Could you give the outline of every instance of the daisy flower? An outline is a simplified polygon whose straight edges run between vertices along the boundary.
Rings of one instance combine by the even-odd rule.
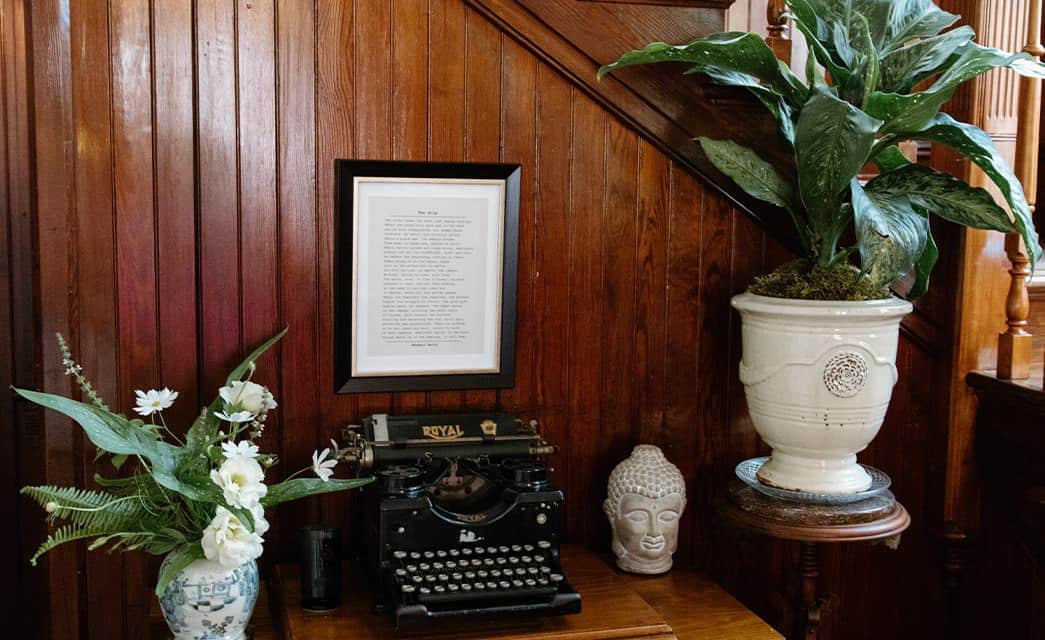
[[[312,457],[313,463],[312,468],[314,472],[322,481],[327,482],[333,474],[333,469],[337,464],[337,459],[327,459],[330,453],[330,449],[326,448],[320,452],[315,450]]]
[[[136,405],[133,410],[143,416],[148,416],[169,408],[178,397],[178,392],[170,390],[168,387],[161,390],[152,389],[146,392],[139,390],[135,390],[136,398]]]

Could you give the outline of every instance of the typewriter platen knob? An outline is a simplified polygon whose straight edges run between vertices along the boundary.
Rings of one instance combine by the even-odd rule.
[[[417,494],[421,491],[423,483],[423,473],[420,468],[406,465],[391,465],[381,470],[378,475],[379,480],[386,494],[403,495]]]
[[[531,460],[522,459],[507,460],[501,465],[506,479],[514,488],[528,490],[537,490],[547,485],[549,477],[548,468],[545,464]]]

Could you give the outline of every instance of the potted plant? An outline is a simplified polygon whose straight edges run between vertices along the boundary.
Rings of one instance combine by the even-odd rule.
[[[31,557],[31,563],[58,545],[75,540],[92,539],[89,549],[138,550],[165,556],[155,588],[165,618],[176,640],[199,638],[234,640],[243,638],[258,595],[259,584],[256,560],[261,554],[268,525],[264,510],[288,501],[322,493],[345,490],[365,485],[371,478],[331,479],[338,449],[313,453],[313,464],[277,484],[265,485],[265,472],[277,462],[274,455],[261,453],[253,440],[261,435],[267,414],[277,406],[269,389],[251,380],[255,360],[286,333],[286,329],[256,349],[232,371],[215,399],[200,414],[182,438],[169,430],[162,414],[179,396],[169,389],[137,391],[136,418],[130,419],[109,409],[86,379],[60,334],[58,338],[66,374],[73,376],[87,402],[78,402],[67,397],[15,388],[22,397],[74,419],[98,450],[98,458],[107,457],[118,471],[131,461],[134,468],[117,479],[94,474],[98,490],[50,486],[26,486],[21,491],[41,504],[51,521],[59,524]],[[317,477],[295,477],[311,469]]]
[[[791,19],[805,37],[811,52],[802,81],[777,59],[762,37],[753,33],[719,33],[678,46],[655,42],[600,69],[599,76],[638,63],[681,62],[716,83],[744,88],[761,101],[776,120],[780,137],[793,156],[793,166],[774,167],[750,149],[728,140],[698,139],[709,161],[750,196],[785,209],[792,221],[804,255],[757,279],[746,292],[732,299],[742,318],[743,352],[740,373],[754,425],[773,453],[757,474],[762,482],[786,489],[823,493],[855,493],[870,487],[870,477],[856,462],[856,453],[865,448],[880,429],[897,376],[895,361],[899,323],[912,304],[890,294],[890,283],[913,271],[912,299],[924,293],[939,252],[930,232],[930,216],[974,228],[1021,234],[1032,265],[1042,254],[1022,187],[985,132],[939,111],[959,85],[993,68],[1006,67],[1041,78],[1043,66],[1025,53],[1010,54],[974,43],[974,31],[965,25],[945,31],[959,19],[926,0],[787,0]],[[1007,206],[1001,207],[988,192],[949,175],[908,161],[896,145],[912,139],[945,145],[975,163],[997,187]],[[857,175],[868,162],[877,165],[878,176],[863,184]]]

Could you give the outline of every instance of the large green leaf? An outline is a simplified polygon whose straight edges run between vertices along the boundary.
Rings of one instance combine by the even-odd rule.
[[[870,25],[875,44],[879,51],[888,51],[901,46],[914,39],[935,35],[958,20],[958,16],[947,12],[936,6],[932,0],[852,0],[852,9],[866,16]],[[827,3],[831,0],[821,0]]]
[[[694,67],[684,73],[689,74],[701,73],[718,84],[729,86],[745,88],[757,98],[772,114],[777,121],[781,136],[788,145],[793,147],[794,137],[793,111],[785,98],[774,90],[760,83],[758,79],[751,75],[712,66],[708,66],[701,69]]]
[[[807,93],[803,84],[786,66],[781,64],[762,37],[754,33],[728,32],[710,35],[685,45],[671,45],[661,42],[651,43],[641,50],[636,50],[623,54],[617,61],[600,68],[598,74],[599,79],[613,71],[633,65],[667,62],[681,62],[693,65],[691,71],[701,73],[708,69],[733,71],[756,78],[787,99],[796,108],[804,102]]]
[[[974,228],[1007,232],[1016,231],[1008,213],[996,203],[991,194],[982,188],[974,187],[952,176],[921,165],[910,164],[902,168],[886,173],[868,183],[865,189],[879,197],[893,198],[902,195],[940,217],[955,223]]]
[[[60,395],[15,388],[14,391],[31,402],[66,415],[79,424],[95,446],[114,454],[147,455],[153,451],[157,441],[152,433],[141,429],[134,429],[126,418],[103,410],[93,405],[80,402]]]
[[[714,140],[704,137],[697,139],[708,158],[720,171],[728,176],[749,195],[760,200],[788,209],[792,208],[794,202],[792,186],[773,166],[761,158],[752,150],[729,140]]]
[[[748,194],[755,198],[775,205],[787,210],[791,216],[803,245],[809,247],[809,231],[807,222],[796,205],[792,185],[770,164],[762,159],[752,150],[729,140],[716,141],[702,136],[699,141],[705,153],[714,166],[729,177]]]
[[[882,92],[908,93],[919,83],[931,76],[944,70],[945,63],[953,62],[952,57],[955,52],[970,43],[975,34],[971,27],[963,26],[946,33],[916,41],[893,51],[882,58],[880,88]]]
[[[795,150],[801,199],[810,217],[810,223],[814,231],[822,237],[836,236],[840,229],[839,210],[842,192],[868,159],[868,155],[875,141],[875,133],[880,123],[852,105],[825,92],[820,92],[809,101],[801,111],[796,128]]]
[[[990,136],[974,125],[958,122],[946,114],[938,114],[927,127],[919,131],[900,133],[894,136],[895,140],[914,139],[940,143],[953,149],[971,160],[996,184],[1010,208],[1016,226],[1023,238],[1032,267],[1041,257],[1043,253],[1034,227],[1032,216],[1021,184],[997,151]]]
[[[155,590],[157,597],[162,597],[167,585],[183,570],[195,561],[205,557],[202,547],[198,541],[181,546],[171,554],[161,567]]]
[[[851,87],[847,85],[846,92],[852,96],[847,99],[853,103],[861,105],[865,104],[870,94],[876,90],[879,84],[880,68],[879,54],[872,39],[867,18],[858,12],[854,12],[852,20],[852,44],[855,55],[854,60],[856,73],[852,77],[859,82],[850,82]]]
[[[913,299],[920,297],[926,293],[929,285],[931,272],[935,265],[938,259],[939,253],[938,247],[932,235],[931,226],[927,227],[926,242],[921,255],[916,262],[914,267],[915,273],[915,280],[908,294],[908,298]]]
[[[357,488],[373,482],[374,478],[370,477],[351,479],[330,479],[325,482],[319,478],[294,478],[268,487],[268,492],[260,501],[265,508],[309,496]]]
[[[833,40],[833,31],[828,22],[821,18],[808,0],[788,0],[793,21],[797,28],[802,32],[815,60],[830,74],[834,83],[844,85],[848,82],[851,74],[835,51]]]
[[[885,286],[900,276],[909,272],[923,252],[928,232],[928,220],[913,209],[909,200],[905,196],[884,197],[865,191],[855,176],[851,181],[852,203],[857,239],[861,256],[862,267],[875,286]]]
[[[959,85],[994,68],[1010,66],[1020,60],[1031,60],[1026,53],[1008,54],[996,49],[978,46],[970,43],[947,69],[927,90],[911,94],[874,92],[864,105],[868,114],[883,121],[882,131],[886,133],[917,130],[925,126],[939,111],[943,104],[949,100]],[[1029,70],[1036,67],[1023,65]]]

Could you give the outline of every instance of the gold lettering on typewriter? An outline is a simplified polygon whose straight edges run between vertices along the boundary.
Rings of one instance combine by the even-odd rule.
[[[484,419],[480,424],[483,433],[488,436],[495,436],[497,431],[497,424],[494,420],[490,419]]]
[[[473,514],[462,514],[460,513],[456,514],[459,519],[466,522],[481,522],[487,517],[488,513],[484,512],[483,513]]]
[[[449,440],[458,438],[462,436],[464,432],[460,425],[431,425],[427,426],[422,426],[422,432],[425,437],[437,440]]]

